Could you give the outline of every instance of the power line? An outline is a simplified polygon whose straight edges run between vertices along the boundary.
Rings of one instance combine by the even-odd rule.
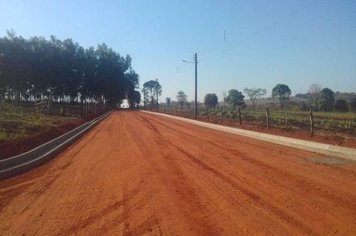
[[[282,18],[273,22],[272,23],[261,28],[252,33],[236,43],[233,43],[237,45],[235,48],[241,46],[241,44],[242,44],[249,41],[262,33],[263,33],[282,23],[284,23],[286,19],[288,19],[296,15],[301,12],[307,7],[308,7],[316,2],[316,0],[311,0],[308,2],[303,6],[296,10],[292,11],[288,14]],[[226,47],[228,45],[224,44],[225,45],[225,48],[216,52],[212,54],[210,54],[210,57],[213,57],[220,53],[224,53],[230,49]],[[224,43],[226,42],[226,32],[224,29]],[[216,44],[218,42],[217,40]]]

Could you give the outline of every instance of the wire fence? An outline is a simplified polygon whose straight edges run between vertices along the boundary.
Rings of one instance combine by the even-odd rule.
[[[23,111],[33,113],[39,113],[51,115],[80,117],[78,116],[86,117],[91,116],[95,114],[101,114],[107,111],[109,107],[105,104],[99,103],[84,103],[83,106],[79,103],[75,103],[71,104],[62,102],[62,103],[51,103],[45,100],[37,102],[19,102],[13,107],[19,107]],[[6,104],[13,106],[12,102]]]
[[[218,124],[222,124],[232,126],[250,126],[267,129],[271,128],[275,128],[291,130],[302,130],[312,136],[317,132],[324,133],[329,132],[335,135],[338,133],[342,133],[355,136],[356,124],[356,113],[340,113],[330,112],[330,113],[307,111],[296,111],[269,109],[262,110],[242,109],[237,109],[235,110],[229,107],[219,107],[211,109],[201,106],[198,113],[198,120],[205,121]],[[160,107],[146,108],[148,110],[188,118],[194,119],[194,108],[190,108],[177,106],[158,106]]]

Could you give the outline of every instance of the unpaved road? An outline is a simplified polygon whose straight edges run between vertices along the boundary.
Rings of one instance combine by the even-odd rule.
[[[0,235],[141,235],[146,233],[156,235],[338,235],[356,235],[356,167],[354,163],[317,154],[262,142],[247,138],[195,126],[170,119],[139,112],[115,112],[86,135],[52,161],[23,175],[0,182]]]

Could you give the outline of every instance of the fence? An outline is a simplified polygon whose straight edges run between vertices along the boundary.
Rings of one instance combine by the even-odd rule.
[[[268,109],[262,110],[240,109],[234,110],[230,108],[220,107],[212,109],[208,109],[205,107],[199,107],[198,120],[214,123],[218,123],[233,126],[251,126],[268,129],[272,128],[276,128],[292,130],[303,130],[311,136],[313,136],[315,132],[329,132],[335,135],[338,133],[346,133],[349,135],[355,135],[356,121],[356,113],[333,113],[313,112],[312,110],[304,112],[300,111],[292,111],[272,110]],[[175,107],[159,106],[158,112],[194,119],[194,108],[187,108],[176,106]],[[157,108],[152,108],[151,111],[157,111]]]
[[[72,104],[64,103],[55,103],[49,104],[48,101],[41,101],[39,102],[20,102],[16,104],[16,107],[20,107],[22,111],[28,112],[41,113],[54,115],[67,116],[82,116],[84,117],[89,116],[92,114],[99,114],[103,113],[108,110],[107,105],[100,103],[83,103],[83,113],[82,111],[81,104],[77,103]]]

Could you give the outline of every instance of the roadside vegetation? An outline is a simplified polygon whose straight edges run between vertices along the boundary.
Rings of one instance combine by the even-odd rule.
[[[204,103],[198,103],[198,119],[205,121],[233,126],[239,126],[243,128],[255,128],[269,132],[268,129],[278,129],[284,132],[290,132],[299,131],[299,137],[311,137],[315,135],[320,135],[340,140],[339,145],[344,139],[355,140],[356,134],[356,94],[335,92],[329,88],[323,88],[317,84],[312,84],[306,94],[297,94],[292,97],[292,91],[287,84],[277,84],[271,91],[271,97],[265,97],[267,90],[263,88],[246,88],[241,91],[237,89],[232,89],[222,92],[222,100],[218,101],[218,96],[214,93],[209,93],[205,95]],[[159,106],[154,101],[153,103],[146,99],[145,108],[189,118],[194,118],[194,101],[189,101],[187,96],[183,90],[177,92],[176,101],[167,96],[166,103]],[[351,146],[356,147],[355,141],[349,141],[352,142]]]
[[[0,147],[1,151],[0,158],[11,156],[30,149],[64,133],[118,105],[124,99],[128,99],[132,108],[140,103],[141,95],[138,90],[139,82],[139,76],[132,67],[132,58],[128,55],[122,56],[104,43],[96,46],[85,48],[70,39],[59,40],[54,35],[48,39],[41,37],[32,37],[27,39],[17,35],[14,31],[8,31],[6,36],[0,38]]]
[[[133,103],[140,103],[140,93],[135,90],[139,84],[139,76],[134,70],[131,65],[132,58],[128,55],[124,57],[105,44],[99,44],[96,48],[92,47],[86,48],[82,47],[71,39],[60,40],[52,35],[49,40],[42,37],[34,37],[27,39],[17,35],[12,31],[8,31],[6,36],[0,39],[0,101],[11,101],[13,105],[23,102],[38,102],[44,100],[49,101],[49,105],[54,102],[71,104],[76,103],[81,104],[82,112],[86,102],[99,103],[106,104],[113,107],[123,99],[127,98]]]
[[[38,113],[27,112],[20,107],[14,107],[10,105],[6,104],[0,104],[0,110],[1,108],[0,117],[0,143],[10,142],[14,142],[19,141],[23,139],[27,136],[31,134],[37,133],[51,128],[55,128],[70,120],[73,120],[73,118],[67,118],[56,116],[50,116]]]

